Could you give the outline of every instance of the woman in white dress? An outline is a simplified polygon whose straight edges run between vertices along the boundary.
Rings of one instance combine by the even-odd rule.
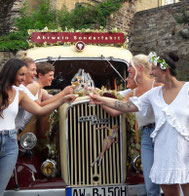
[[[166,196],[180,196],[180,190],[179,185],[181,185],[183,192],[185,196],[189,196],[189,129],[188,131],[189,123],[189,82],[178,81],[176,78],[176,61],[178,61],[178,57],[172,53],[166,56],[159,57],[153,51],[149,56],[149,61],[153,63],[151,74],[153,75],[157,83],[161,83],[164,85],[152,89],[140,97],[131,97],[129,102],[124,102],[109,98],[101,97],[97,95],[91,95],[91,102],[108,106],[124,112],[134,112],[141,111],[144,116],[148,113],[148,109],[153,108],[155,117],[155,129],[152,133],[151,136],[154,142],[154,163],[151,170],[150,176],[153,183],[160,184]]]

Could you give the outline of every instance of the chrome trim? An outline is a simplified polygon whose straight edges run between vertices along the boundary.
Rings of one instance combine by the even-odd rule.
[[[122,142],[120,144],[120,148],[121,154],[120,152],[121,156],[121,161],[122,159],[121,164],[121,172],[122,170],[123,171],[123,142],[121,139],[118,141]],[[123,119],[121,118],[123,118],[120,114],[119,117],[120,123],[119,121],[120,125],[120,137],[122,138],[123,137],[122,122]],[[123,183],[125,180],[123,174],[123,172],[122,172],[121,176],[121,182]]]
[[[54,195],[59,196],[66,196],[66,189],[64,188],[62,189],[43,189],[25,190],[18,190],[20,191],[9,190],[5,191],[4,196],[37,196],[50,196]],[[128,191],[127,196],[142,196],[146,195],[146,192],[144,184],[140,184],[136,185],[127,185],[128,188],[127,189]],[[81,188],[85,188],[86,186],[81,187]],[[100,187],[106,187],[104,186],[97,186]],[[67,186],[70,188],[73,188],[69,186]],[[120,186],[122,185],[124,184],[120,184]],[[91,187],[89,186],[87,186],[87,187]],[[118,184],[117,186],[119,186]]]
[[[4,195],[2,196],[54,196],[52,195],[61,196],[66,196],[66,189],[64,188],[60,189],[42,189],[26,190],[18,190],[20,191],[9,190],[5,191]]]
[[[133,168],[137,171],[135,172],[140,172],[140,169],[136,167],[136,164],[139,158],[141,162],[141,155],[139,155],[135,157],[132,161],[132,164]]]
[[[42,164],[40,170],[41,168],[41,172],[44,176],[48,177],[52,177],[56,170],[56,162],[55,161],[51,159],[52,160],[46,159]],[[45,174],[43,170],[43,169],[46,163],[47,165],[48,163],[52,164],[53,168],[53,170],[51,174]]]
[[[102,57],[101,56],[97,57],[61,57],[59,56],[55,58],[50,57],[38,59],[35,60],[35,63],[50,61],[55,61],[55,62],[59,61],[70,60],[89,60],[93,61],[94,59],[94,61],[99,60],[103,61],[107,61],[104,59],[102,60]],[[126,61],[126,60],[118,58],[115,58],[111,56],[112,57],[106,57],[106,59],[111,61],[112,60],[117,62],[121,62],[126,64],[128,69],[129,64],[130,63]]]
[[[26,150],[30,150],[34,148],[35,147],[37,143],[37,139],[36,135],[32,132],[26,132],[28,133],[24,133],[21,137],[20,140],[20,144],[22,148]],[[27,145],[25,146],[24,144],[26,141]],[[29,139],[29,143],[28,141]]]
[[[68,132],[66,131],[66,146],[67,152],[66,156],[67,160],[67,165],[68,179],[69,185],[70,183],[71,180],[70,179],[70,173],[68,165],[69,167],[69,152],[68,137]],[[73,106],[71,106],[67,108],[66,113],[66,130],[69,130],[68,129],[68,110],[71,109],[69,108]]]

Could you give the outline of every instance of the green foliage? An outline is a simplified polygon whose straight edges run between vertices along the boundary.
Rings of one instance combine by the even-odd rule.
[[[103,23],[97,18],[101,15],[98,10],[90,6],[85,7],[78,4],[77,4],[75,8],[70,12],[66,11],[66,8],[65,8],[58,13],[58,21],[60,26],[64,31],[66,28],[71,29],[71,28],[78,29],[87,28],[91,28],[95,25],[94,24],[98,25]]]
[[[57,27],[56,22],[56,11],[51,9],[50,5],[49,0],[41,0],[40,3],[39,8],[36,10],[32,10],[30,11],[27,3],[24,4],[23,8],[21,8],[20,13],[20,17],[15,19],[14,21],[14,25],[15,25],[17,31],[22,32],[25,34],[27,34],[27,30],[30,29],[42,29],[47,26],[52,29]]]
[[[0,36],[0,51],[16,51],[22,49],[20,48],[25,49],[29,48],[28,47],[28,44],[26,40],[27,40],[27,36],[23,34],[19,33],[10,33],[6,36]]]
[[[129,1],[127,0],[107,0],[94,6],[84,6],[80,4],[76,4],[76,7],[70,13],[65,6],[60,11],[56,10],[53,10],[50,4],[50,0],[40,0],[40,4],[37,10],[31,10],[26,2],[20,10],[20,17],[16,18],[13,23],[14,29],[12,32],[4,36],[0,36],[0,51],[7,51],[9,50],[14,51],[22,49],[26,49],[29,47],[27,42],[28,32],[26,32],[30,29],[36,29],[41,30],[47,27],[50,29],[55,29],[60,28],[64,30],[73,28],[79,30],[83,28],[89,28],[93,29],[99,28],[102,26],[106,26],[106,18],[121,7],[123,2]]]
[[[176,18],[176,21],[180,24],[188,24],[189,26],[189,16],[184,8],[182,8],[180,12],[181,14],[176,15],[175,20]]]
[[[106,18],[116,11],[121,7],[123,2],[128,1],[126,0],[108,0],[106,1],[101,3],[96,5],[97,6],[84,6],[78,3],[75,8],[70,12],[69,13],[65,7],[58,13],[58,21],[60,26],[63,30],[67,27],[68,29],[75,28],[73,29],[92,28],[98,28],[101,26],[106,26]]]
[[[180,12],[180,14],[177,14],[175,18],[177,22],[177,23],[181,24],[185,24],[183,25],[187,28],[185,28],[178,33],[185,39],[189,39],[189,27],[188,29],[189,23],[189,15],[183,7]]]
[[[127,123],[128,121],[127,128],[127,135],[128,141],[127,139],[128,147],[128,160],[127,165],[130,169],[132,167],[132,163],[135,157],[136,158],[140,153],[140,149],[141,137],[141,133],[139,130],[139,140],[137,143],[136,138],[136,131],[135,127],[136,125],[136,121],[135,114],[133,113],[128,113],[127,116]]]

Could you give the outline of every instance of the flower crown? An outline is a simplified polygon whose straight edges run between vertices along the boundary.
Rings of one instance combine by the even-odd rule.
[[[157,54],[154,52],[150,52],[149,56],[148,54],[148,59],[150,63],[152,63],[156,66],[157,66],[159,62],[160,68],[160,69],[165,70],[166,70],[166,69],[169,65],[166,63],[164,59],[160,59],[159,55],[158,57]]]

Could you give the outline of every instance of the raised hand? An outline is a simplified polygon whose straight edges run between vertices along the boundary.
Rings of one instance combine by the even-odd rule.
[[[62,92],[64,95],[72,94],[74,90],[74,87],[71,85],[67,86],[62,90]]]
[[[63,101],[69,103],[75,101],[76,97],[74,94],[67,94],[69,95],[65,95],[63,98]]]
[[[101,96],[100,96],[97,94],[91,94],[90,97],[90,103],[99,104],[99,105],[103,104],[103,102]]]

